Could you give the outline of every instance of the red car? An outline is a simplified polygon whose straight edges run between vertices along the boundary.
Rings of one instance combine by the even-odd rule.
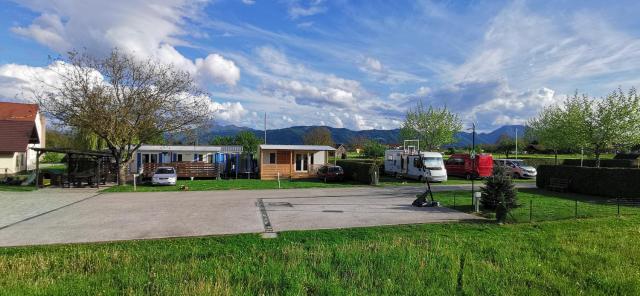
[[[319,178],[325,181],[323,182],[332,181],[343,181],[344,179],[344,172],[341,166],[330,166],[326,165],[319,168],[317,174],[318,178]]]
[[[469,180],[470,179],[482,178],[491,176],[493,169],[493,159],[491,154],[477,154],[475,159],[471,159],[470,154],[452,154],[445,163],[445,167],[449,176],[454,176],[463,177]]]

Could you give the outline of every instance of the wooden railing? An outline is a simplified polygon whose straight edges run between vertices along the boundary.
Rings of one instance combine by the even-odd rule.
[[[217,164],[198,162],[175,162],[171,163],[165,163],[161,164],[155,163],[147,163],[143,164],[143,177],[151,177],[158,167],[172,167],[176,169],[177,176],[180,178],[196,177],[213,178],[218,178],[221,171],[221,165]]]

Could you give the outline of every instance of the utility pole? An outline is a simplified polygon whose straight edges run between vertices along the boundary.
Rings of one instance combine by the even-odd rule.
[[[264,144],[267,144],[267,115],[265,111],[264,116]]]

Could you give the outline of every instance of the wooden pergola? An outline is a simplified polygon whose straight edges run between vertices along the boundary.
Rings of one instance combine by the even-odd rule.
[[[95,183],[98,189],[101,181],[102,167],[102,159],[107,158],[112,158],[111,154],[100,151],[86,151],[64,148],[30,148],[37,152],[36,163],[36,177],[35,184],[37,189],[43,184],[39,184],[40,180],[40,165],[39,160],[41,155],[48,152],[61,153],[66,155],[67,167],[67,181],[69,182],[69,186],[71,186],[71,180],[78,176],[72,176],[72,173],[70,169],[72,159],[78,159],[73,156],[80,156],[88,158],[92,158],[97,164],[96,172],[95,176],[97,177]]]

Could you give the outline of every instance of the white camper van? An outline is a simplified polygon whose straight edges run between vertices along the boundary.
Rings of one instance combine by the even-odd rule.
[[[442,182],[447,181],[447,173],[444,164],[442,154],[435,152],[418,152],[414,150],[408,150],[389,150],[385,151],[384,169],[386,174],[394,175],[394,176],[414,179],[423,181],[426,177],[429,181],[436,182]],[[419,164],[421,158],[423,162],[423,166]],[[423,171],[421,167],[427,168]]]

